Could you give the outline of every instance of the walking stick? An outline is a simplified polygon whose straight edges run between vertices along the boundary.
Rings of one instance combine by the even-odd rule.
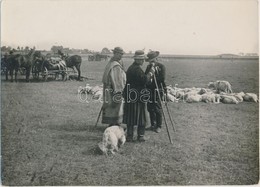
[[[103,110],[103,106],[102,106],[98,115],[98,116],[95,126],[96,127],[99,121],[101,114]]]
[[[176,125],[176,123],[171,117],[171,113],[170,115],[169,109],[167,104],[167,100],[165,104],[166,108],[166,109],[168,113],[172,126],[174,131],[176,132],[173,122],[173,120]],[[162,83],[161,82],[161,87],[164,95],[164,93]]]
[[[158,94],[160,102],[162,109],[162,111],[164,119],[166,126],[167,131],[169,139],[171,144],[173,144],[172,141],[172,139],[171,139],[169,131],[168,126],[165,115],[162,105],[162,102],[161,97],[159,92],[159,88],[157,82],[157,80],[155,75],[154,73],[154,78],[156,86],[156,87]]]

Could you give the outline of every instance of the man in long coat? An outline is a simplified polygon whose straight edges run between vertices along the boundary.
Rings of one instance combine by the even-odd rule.
[[[102,111],[103,109],[102,118],[102,123],[107,124],[109,124],[109,126],[118,125],[122,124],[123,118],[123,100],[122,93],[126,83],[126,75],[121,60],[124,53],[123,49],[120,47],[115,47],[113,51],[114,56],[112,57],[106,66],[103,76],[102,83],[103,81],[103,102]]]
[[[145,136],[145,126],[147,121],[145,112],[146,110],[146,103],[149,98],[149,93],[146,89],[146,85],[149,80],[154,76],[155,70],[152,66],[146,74],[144,72],[141,67],[146,59],[146,56],[142,50],[136,50],[134,57],[134,61],[132,65],[128,69],[126,74],[127,76],[127,82],[124,93],[125,100],[124,121],[127,125],[127,136],[126,140],[129,142],[133,142],[134,126],[137,126],[137,140],[141,142],[145,141],[144,134]]]

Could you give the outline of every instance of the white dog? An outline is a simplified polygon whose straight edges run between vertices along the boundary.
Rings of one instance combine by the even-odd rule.
[[[115,150],[117,152],[119,147],[123,145],[124,144],[126,140],[125,133],[123,127],[119,126],[113,126],[106,128],[106,129],[103,134],[103,140],[98,145],[101,150],[104,154],[108,155],[108,152],[110,152],[113,154],[115,154]]]

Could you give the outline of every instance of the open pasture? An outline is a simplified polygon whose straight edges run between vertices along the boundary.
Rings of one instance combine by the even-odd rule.
[[[99,152],[97,146],[107,125],[99,124],[96,129],[94,126],[102,103],[93,101],[86,103],[80,101],[77,95],[78,86],[93,85],[100,85],[104,68],[107,62],[88,62],[87,57],[83,57],[82,68],[82,75],[91,79],[82,82],[74,81],[33,81],[26,83],[21,75],[18,83],[7,82],[2,75],[1,90],[2,173],[2,184],[7,186],[12,185],[20,186],[57,185],[157,185],[245,185],[258,183],[259,177],[259,103],[244,102],[236,105],[197,103],[192,104],[184,103],[169,103],[169,108],[175,121],[176,132],[169,126],[173,144],[169,144],[165,124],[160,135],[150,131],[146,132],[147,141],[143,143],[127,143],[120,149],[118,154],[107,157]],[[167,73],[166,83],[171,85],[178,84],[178,87],[206,87],[208,82],[218,80],[226,80],[230,82],[235,93],[241,91],[255,93],[259,96],[259,67],[258,60],[232,59],[163,59]],[[126,68],[132,63],[132,58],[124,58]]]

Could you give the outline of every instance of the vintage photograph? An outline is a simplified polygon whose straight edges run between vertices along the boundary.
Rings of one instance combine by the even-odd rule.
[[[171,0],[22,0],[1,0],[1,7],[1,185],[6,186],[159,186],[204,185],[254,185],[259,183],[259,2],[255,0]]]

